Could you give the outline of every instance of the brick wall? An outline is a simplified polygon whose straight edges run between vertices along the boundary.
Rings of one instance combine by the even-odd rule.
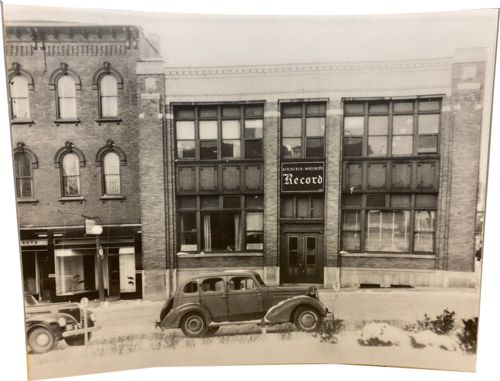
[[[135,68],[139,53],[135,46],[126,47],[128,37],[120,35],[114,36],[104,34],[96,41],[97,36],[89,35],[85,39],[77,33],[73,36],[50,36],[50,42],[43,51],[41,43],[35,44],[32,35],[25,29],[19,29],[19,34],[14,33],[9,27],[6,34],[7,45],[7,68],[11,69],[14,62],[20,63],[20,69],[32,75],[34,86],[30,93],[30,118],[35,122],[31,125],[18,124],[12,125],[12,143],[14,148],[20,141],[37,156],[39,165],[33,172],[35,203],[18,203],[18,218],[21,227],[40,226],[83,225],[82,214],[100,217],[101,224],[140,223],[139,186],[136,175],[138,170],[136,86]],[[62,62],[67,63],[68,69],[77,74],[81,82],[81,89],[77,91],[77,116],[80,121],[79,125],[69,124],[56,125],[56,95],[49,85],[50,76],[59,69]],[[54,155],[69,140],[84,153],[86,164],[80,171],[81,194],[85,201],[62,203],[58,201],[61,196],[60,170],[54,166]],[[98,123],[98,94],[92,83],[94,74],[102,68],[105,61],[123,77],[123,89],[118,90],[120,123]],[[126,165],[121,166],[122,193],[126,196],[124,200],[101,201],[102,191],[101,169],[96,163],[96,152],[105,145],[109,138],[126,154]],[[87,55],[79,47],[83,44],[88,47]],[[91,48],[98,45],[105,48],[100,50]]]

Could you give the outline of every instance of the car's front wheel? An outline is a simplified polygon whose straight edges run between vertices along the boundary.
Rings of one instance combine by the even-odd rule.
[[[208,328],[203,316],[197,313],[189,313],[182,319],[181,324],[181,329],[185,336],[190,337],[203,337],[207,332]]]
[[[303,307],[299,307],[295,313],[294,319],[294,323],[298,330],[309,332],[313,332],[317,330],[321,321],[320,316],[314,307],[304,306]]]
[[[29,334],[28,338],[28,342],[29,346],[34,353],[43,353],[47,352],[53,348],[57,343],[56,339],[52,333],[46,328],[41,327],[37,327],[32,330]]]

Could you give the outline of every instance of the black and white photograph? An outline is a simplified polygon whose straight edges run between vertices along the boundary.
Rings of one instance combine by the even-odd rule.
[[[145,368],[166,367],[297,364],[341,364],[452,371],[456,374],[474,372],[481,357],[479,336],[483,262],[496,253],[485,245],[488,179],[494,168],[489,162],[492,120],[499,9],[489,8],[407,13],[327,15],[180,13],[173,12],[41,6],[3,3],[4,74],[2,156],[9,166],[1,181],[11,196],[3,202],[15,213],[4,218],[15,246],[5,254],[15,258],[18,268],[3,267],[4,272],[15,272],[18,280],[1,289],[14,294],[24,329],[14,336],[25,347],[27,379],[39,380]]]

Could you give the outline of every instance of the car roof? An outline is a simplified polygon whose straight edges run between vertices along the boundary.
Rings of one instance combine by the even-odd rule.
[[[183,285],[192,281],[199,279],[210,278],[220,276],[228,276],[245,275],[260,276],[256,271],[246,270],[228,270],[226,271],[220,271],[194,276],[188,278],[181,284]]]

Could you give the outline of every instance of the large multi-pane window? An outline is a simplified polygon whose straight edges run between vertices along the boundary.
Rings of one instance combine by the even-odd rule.
[[[13,120],[25,120],[29,119],[30,115],[29,110],[29,97],[28,82],[24,76],[20,75],[14,75],[9,82],[10,108],[11,106],[11,116]]]
[[[425,99],[380,101],[349,101],[344,103],[342,215],[342,248],[347,251],[356,252],[429,253],[435,253],[436,220],[439,171],[439,138],[441,101],[438,97]]]
[[[226,104],[220,105],[178,106],[174,108],[177,155],[176,172],[176,206],[177,212],[178,250],[182,252],[201,252],[205,253],[259,251],[263,251],[263,173],[262,168],[263,104]]]
[[[263,251],[263,199],[262,195],[224,195],[220,196],[177,196],[179,244],[179,250],[183,252],[196,252],[201,251],[205,253],[222,252]]]
[[[326,116],[326,103],[310,102],[305,103],[299,102],[281,104],[281,158],[286,159],[309,158],[324,158],[324,143]]]
[[[16,184],[16,195],[18,199],[29,198],[33,197],[33,187],[32,166],[31,159],[28,154],[19,152],[15,154],[14,159],[14,168]]]
[[[193,107],[180,106],[175,108],[175,126],[177,155],[177,159],[186,159],[215,160],[226,159],[230,160],[239,159],[259,159],[263,157],[262,143],[263,133],[263,106],[259,104],[246,104],[244,105],[226,105],[214,106],[210,105]]]

